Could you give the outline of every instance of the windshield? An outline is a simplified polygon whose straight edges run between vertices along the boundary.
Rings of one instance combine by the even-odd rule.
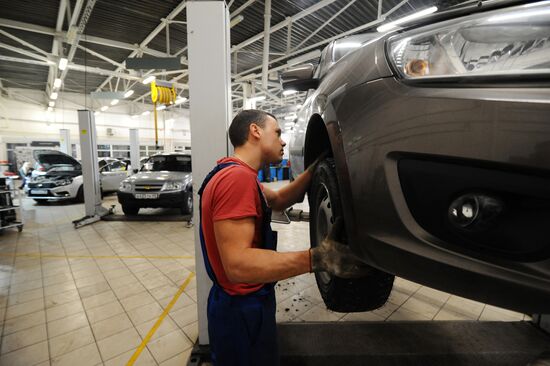
[[[172,156],[169,155],[165,156],[153,156],[145,163],[141,169],[141,171],[168,171],[187,172],[191,172],[191,157],[183,155],[177,156]]]

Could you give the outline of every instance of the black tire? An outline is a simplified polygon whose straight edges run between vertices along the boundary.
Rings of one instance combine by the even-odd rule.
[[[137,215],[139,211],[139,207],[132,206],[128,205],[122,205],[122,211],[123,211],[125,215]]]
[[[84,202],[84,198],[83,185],[81,185],[78,190],[77,193],[76,198],[75,196],[75,201],[80,203]]]
[[[328,309],[339,312],[359,312],[373,310],[382,306],[386,303],[393,286],[394,276],[373,268],[370,274],[360,279],[345,279],[333,276],[325,272],[315,274],[318,287]],[[317,246],[327,234],[337,218],[343,215],[334,160],[330,157],[319,163],[314,174],[309,194],[310,212],[310,240],[312,248]],[[346,237],[342,237],[337,239],[344,244],[348,243]],[[342,235],[346,236],[344,229]]]
[[[181,206],[181,211],[182,215],[188,215],[192,213],[193,209],[193,196],[191,192],[190,191],[188,195],[186,195],[185,201],[182,207]]]

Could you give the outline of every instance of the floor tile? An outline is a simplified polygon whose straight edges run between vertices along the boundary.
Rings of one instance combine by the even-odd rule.
[[[55,320],[47,323],[48,329],[48,335],[50,338],[84,327],[89,325],[85,312],[81,312],[76,314],[65,317],[61,319]]]
[[[8,307],[6,313],[6,319],[9,319],[36,312],[39,310],[44,309],[44,301],[43,297],[38,299],[32,300],[24,303]]]
[[[7,320],[4,323],[4,327],[3,336],[26,329],[42,324],[46,324],[46,314],[44,310],[40,310],[33,313],[18,317]]]
[[[50,338],[50,347],[51,357],[54,358],[65,354],[80,348],[86,345],[94,342],[94,338],[91,330],[89,326],[85,326],[85,327],[57,336]]]
[[[117,299],[114,294],[111,290],[106,290],[108,291],[102,292],[102,293],[85,298],[82,301],[86,310],[115,301]]]
[[[6,354],[0,357],[0,365],[13,366],[32,366],[48,360],[49,359],[48,346],[48,342],[45,341],[40,343],[23,348]]]
[[[161,337],[180,328],[178,326],[170,317],[166,316],[162,321],[150,339],[155,339]],[[152,319],[136,326],[136,328],[141,337],[144,338],[146,337],[158,320],[159,319]]]
[[[72,351],[56,357],[52,357],[51,366],[93,366],[103,364],[96,344],[91,342],[90,344]]]
[[[22,330],[18,332],[7,335],[2,338],[1,353],[3,354],[11,352],[24,347],[38,343],[47,339],[46,324],[41,324],[36,326]]]
[[[133,325],[126,313],[122,313],[101,321],[93,323],[91,326],[96,340],[100,340],[121,332],[122,331],[133,327]]]
[[[111,317],[118,314],[125,312],[121,305],[118,301],[114,301],[109,303],[95,307],[85,311],[91,324]]]
[[[163,310],[159,304],[155,302],[139,307],[127,312],[128,315],[133,323],[133,324],[138,325],[152,319],[157,319],[163,312]]]
[[[79,300],[74,301],[67,303],[51,307],[46,310],[46,314],[48,322],[63,318],[71,315],[83,312],[84,310],[82,303],[79,298]]]
[[[135,361],[134,366],[156,366],[157,362],[154,359],[150,353],[147,348],[144,348]],[[115,357],[105,362],[103,366],[117,366],[126,365],[128,361],[133,355],[135,352],[135,350],[131,350]],[[184,363],[179,366],[185,365]]]
[[[146,291],[121,299],[120,301],[125,310],[129,311],[140,307],[155,302],[155,299],[147,292]]]
[[[170,311],[169,316],[175,321],[178,326],[182,328],[198,320],[197,304],[194,304],[175,311]]]
[[[109,360],[129,350],[133,350],[139,346],[141,342],[141,338],[139,336],[137,332],[133,327],[124,331],[111,336],[97,342],[103,360]]]
[[[188,361],[192,351],[192,348],[190,348],[169,359],[161,363],[160,366],[176,366],[183,365],[187,364]]]
[[[181,330],[178,330],[158,338],[149,342],[147,347],[157,362],[160,363],[167,360],[188,349],[192,347],[192,343],[188,339]]]

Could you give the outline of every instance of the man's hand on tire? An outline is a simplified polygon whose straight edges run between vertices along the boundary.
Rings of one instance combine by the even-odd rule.
[[[316,160],[307,167],[307,172],[308,172],[312,175],[313,175],[318,164],[322,161],[329,156],[330,152],[329,150],[326,150],[320,154]]]
[[[338,218],[332,228],[330,233],[322,241],[319,246],[311,249],[311,264],[312,272],[327,272],[337,277],[351,279],[365,277],[372,269],[359,260],[351,251],[349,246],[339,243],[336,239],[338,234],[343,227],[343,220]]]

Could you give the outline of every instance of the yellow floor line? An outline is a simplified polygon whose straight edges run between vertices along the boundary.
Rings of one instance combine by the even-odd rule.
[[[126,366],[132,366],[135,362],[152,337],[157,330],[160,326],[162,322],[185,289],[196,273],[191,272],[189,275],[162,313],[141,343],[127,363]]]
[[[63,255],[59,254],[37,253],[0,253],[0,257],[6,257],[10,256],[15,257],[25,257],[48,258],[65,258],[69,259],[76,258],[103,259],[194,259],[194,256],[104,256],[100,255],[96,256],[90,255]]]

